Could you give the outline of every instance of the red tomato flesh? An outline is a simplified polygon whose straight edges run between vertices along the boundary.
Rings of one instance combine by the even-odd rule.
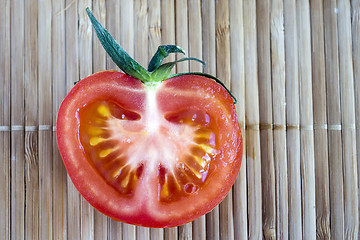
[[[77,83],[64,100],[60,108],[57,121],[57,137],[59,149],[68,173],[75,186],[86,200],[100,211],[116,220],[147,227],[172,227],[187,223],[210,211],[221,202],[233,185],[241,164],[242,148],[242,139],[234,105],[230,96],[223,88],[214,81],[200,76],[180,76],[169,79],[155,86],[146,86],[138,80],[127,75],[113,71],[104,71],[90,76]]]

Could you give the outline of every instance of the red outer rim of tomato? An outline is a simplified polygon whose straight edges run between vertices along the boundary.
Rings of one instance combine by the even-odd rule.
[[[170,74],[171,69],[178,61],[162,64],[162,60],[170,53],[183,52],[181,48],[173,45],[161,46],[151,61],[147,71],[128,56],[105,29],[101,26],[87,9],[90,18],[102,44],[114,61],[126,74],[113,71],[105,71],[94,74],[78,82],[68,94],[62,103],[58,113],[56,131],[59,150],[65,166],[72,181],[79,192],[90,204],[103,213],[116,220],[136,225],[150,227],[173,227],[187,223],[209,212],[222,201],[230,190],[238,174],[241,164],[243,144],[234,104],[235,99],[228,89],[216,78],[206,74],[198,73]],[[220,151],[214,155],[215,164],[222,171],[212,171],[211,175],[197,191],[175,201],[165,202],[157,202],[160,184],[155,184],[159,177],[149,174],[150,170],[145,169],[143,175],[136,179],[139,183],[133,189],[131,197],[125,197],[108,182],[89,159],[91,154],[84,149],[80,134],[80,122],[79,111],[97,101],[106,99],[112,102],[121,102],[124,109],[145,114],[150,114],[143,109],[149,92],[156,91],[155,98],[159,112],[166,113],[184,106],[190,105],[190,100],[196,101],[200,107],[195,111],[202,111],[210,114],[213,122],[222,123],[218,127],[225,132],[219,132],[218,143]],[[178,95],[182,96],[178,103],[170,101]],[[190,60],[194,58],[185,58],[179,61]]]

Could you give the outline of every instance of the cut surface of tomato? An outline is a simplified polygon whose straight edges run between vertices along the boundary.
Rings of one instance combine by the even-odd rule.
[[[60,108],[57,121],[57,137],[59,149],[69,175],[75,186],[86,200],[100,211],[114,219],[128,223],[149,227],[172,227],[187,223],[210,211],[223,200],[234,182],[240,168],[242,153],[242,139],[234,105],[230,96],[221,86],[211,79],[199,76],[179,76],[151,86],[143,84],[137,79],[115,71],[103,71],[90,76],[77,83],[64,100]]]

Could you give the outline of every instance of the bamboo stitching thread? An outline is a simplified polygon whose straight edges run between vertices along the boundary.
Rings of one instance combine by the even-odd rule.
[[[359,130],[360,128],[355,126],[355,124],[334,124],[330,125],[326,124],[302,125],[286,125],[266,124],[253,124],[247,125],[242,126],[242,129],[249,130],[256,130],[254,131],[261,130],[305,130],[309,131],[316,130],[323,130],[340,131],[344,129]],[[14,125],[9,126],[0,126],[0,132],[15,131],[24,131],[30,132],[39,130],[40,131],[48,131],[52,130],[54,133],[56,130],[56,126],[46,125],[32,126]]]
[[[24,131],[28,132],[41,131],[56,131],[56,126],[47,125],[31,126],[16,125],[13,125],[9,126],[0,126],[0,132],[15,131]]]
[[[39,130],[42,131],[47,131],[51,130],[51,127],[53,126],[49,125],[39,125]]]
[[[32,132],[37,131],[38,127],[37,129],[37,126],[25,126],[25,131],[28,132]]]
[[[5,132],[10,131],[10,127],[8,126],[0,126],[0,132]]]
[[[11,127],[11,131],[23,131],[24,130],[24,126],[22,125],[12,125]]]

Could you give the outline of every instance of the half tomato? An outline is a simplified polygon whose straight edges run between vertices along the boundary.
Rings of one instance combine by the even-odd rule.
[[[136,62],[131,62],[132,69],[126,68],[131,58],[119,65],[127,74],[111,71],[105,71],[94,74],[78,82],[68,94],[60,107],[57,120],[57,138],[59,150],[69,175],[75,186],[84,198],[98,210],[116,220],[147,227],[173,227],[187,223],[207,213],[222,201],[233,185],[241,165],[242,147],[242,140],[232,96],[221,84],[208,77],[201,76],[197,73],[170,75],[169,64],[161,64],[163,58],[170,52],[182,51],[180,47],[173,46],[163,46],[152,61],[152,71],[139,68]],[[110,44],[100,37],[108,34],[87,9],[87,11],[103,45]],[[121,50],[118,55],[125,54]]]

